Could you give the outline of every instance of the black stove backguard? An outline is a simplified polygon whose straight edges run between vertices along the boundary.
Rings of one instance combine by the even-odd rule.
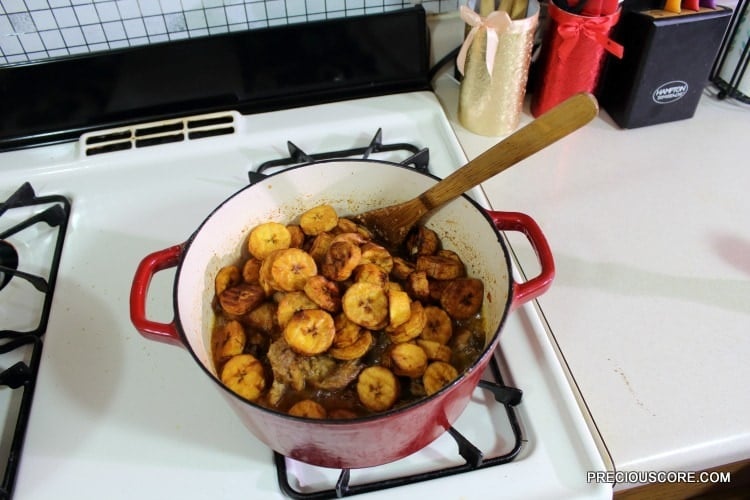
[[[4,104],[0,117],[0,151],[76,139],[84,132],[150,121],[216,111],[235,110],[247,114],[348,99],[430,89],[428,39],[425,13],[421,5],[390,12],[288,25],[165,43],[45,62],[0,68],[0,101]]]

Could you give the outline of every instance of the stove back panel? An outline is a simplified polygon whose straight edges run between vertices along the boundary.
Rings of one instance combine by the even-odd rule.
[[[289,25],[147,46],[106,53],[10,67],[0,68],[0,101],[4,105],[0,117],[0,151],[77,139],[82,133],[93,130],[213,111],[234,110],[247,114],[375,95],[429,89],[428,45],[425,12],[421,6],[379,14]]]

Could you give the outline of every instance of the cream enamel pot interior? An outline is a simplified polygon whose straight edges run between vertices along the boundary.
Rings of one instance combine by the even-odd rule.
[[[130,298],[131,321],[144,337],[185,347],[257,438],[275,451],[298,460],[320,466],[340,468],[360,468],[384,464],[404,457],[426,446],[446,431],[464,410],[496,346],[505,318],[515,307],[540,295],[550,287],[554,274],[554,263],[548,244],[537,224],[530,217],[519,213],[486,211],[465,195],[451,201],[431,215],[425,222],[438,233],[445,247],[456,251],[466,263],[468,274],[483,280],[485,288],[486,347],[479,359],[455,381],[431,396],[404,407],[373,416],[349,420],[316,420],[294,417],[267,409],[237,396],[222,384],[211,361],[210,338],[213,316],[211,305],[214,292],[214,277],[220,268],[246,256],[246,239],[253,226],[271,220],[289,224],[304,211],[322,203],[332,204],[340,215],[355,214],[412,198],[435,183],[436,178],[403,166],[374,160],[335,160],[296,167],[272,175],[239,191],[214,210],[186,242],[150,254],[141,261],[135,275]],[[170,323],[160,323],[146,319],[145,307],[149,284],[155,272],[177,266],[173,292],[174,320]],[[509,252],[499,231],[522,231],[540,258],[540,275],[522,283],[513,281]]]

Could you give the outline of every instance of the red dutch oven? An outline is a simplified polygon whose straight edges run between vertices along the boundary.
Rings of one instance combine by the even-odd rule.
[[[355,214],[411,199],[436,183],[436,178],[396,164],[372,160],[338,160],[295,167],[270,176],[239,191],[216,208],[186,242],[150,254],[141,261],[134,278],[130,299],[131,320],[138,331],[146,338],[185,347],[208,377],[213,381],[253,434],[269,447],[283,455],[314,465],[337,468],[360,468],[384,464],[404,457],[425,447],[446,431],[464,410],[496,347],[507,315],[518,306],[537,297],[548,289],[554,276],[553,258],[543,233],[530,217],[521,213],[486,211],[467,196],[462,196],[438,209],[424,222],[437,232],[445,247],[456,251],[466,263],[468,275],[484,280],[485,288],[484,313],[486,332],[485,349],[475,363],[454,381],[433,395],[403,407],[372,416],[348,420],[316,420],[291,416],[262,407],[237,395],[222,384],[211,361],[210,338],[213,322],[212,303],[215,276],[219,268],[247,257],[246,239],[253,226],[271,220],[289,224],[304,211],[322,203],[332,204],[340,215]],[[146,301],[150,281],[156,272],[177,266],[173,292],[174,320],[168,324],[152,321],[146,318]],[[538,255],[541,273],[526,282],[518,283],[513,280],[510,255],[500,231],[523,232]]]

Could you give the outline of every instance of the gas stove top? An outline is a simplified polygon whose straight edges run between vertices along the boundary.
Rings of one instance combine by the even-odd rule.
[[[39,193],[56,193],[71,200],[72,211],[59,269],[53,306],[46,334],[32,410],[16,486],[18,498],[45,498],[65,490],[71,497],[154,498],[177,494],[183,497],[233,496],[248,489],[265,497],[283,496],[277,476],[291,474],[290,487],[302,495],[335,489],[341,473],[291,462],[283,473],[276,468],[273,453],[248,433],[184,350],[143,340],[130,324],[127,299],[136,265],[148,253],[186,240],[213,209],[248,182],[248,174],[270,160],[289,157],[288,141],[309,154],[371,144],[373,125],[381,129],[384,143],[408,143],[429,151],[431,172],[442,177],[466,161],[435,96],[428,92],[414,92],[245,116],[234,115],[233,133],[86,156],[87,135],[77,142],[4,153],[0,158],[4,169],[3,192],[28,180]],[[496,403],[491,394],[479,387],[472,404],[455,425],[486,457],[510,455],[508,463],[420,483],[420,487],[459,497],[468,490],[489,494],[507,488],[508,496],[607,495],[612,490],[585,483],[585,471],[602,467],[601,460],[534,306],[523,306],[511,315],[501,336],[497,368],[505,383],[524,391],[520,403],[509,407]],[[444,435],[428,449],[386,467],[392,472],[421,473],[437,467],[458,467],[474,459],[462,457],[451,434]],[[151,285],[149,313],[159,320],[171,319],[171,277],[159,274]],[[351,471],[351,485],[383,479],[384,471]],[[414,485],[391,488],[390,496],[412,495]],[[481,188],[469,194],[486,206]],[[400,151],[380,153],[402,157],[412,155]],[[479,422],[489,423],[489,433],[483,435]],[[317,131],[319,122],[327,123],[324,135]],[[353,124],[364,115],[365,123]]]
[[[612,493],[609,485],[586,483],[586,471],[606,468],[534,303],[521,306],[507,318],[495,358],[468,407],[451,430],[422,451],[382,467],[343,471],[314,467],[276,455],[249,433],[185,350],[143,339],[130,323],[128,298],[136,266],[147,254],[186,241],[212,210],[262,173],[328,156],[363,156],[410,165],[444,178],[467,160],[434,93],[422,88],[393,88],[366,96],[343,96],[317,104],[261,111],[218,109],[104,123],[82,130],[78,140],[65,142],[72,130],[7,139],[3,144],[11,149],[0,154],[0,200],[11,198],[27,181],[38,198],[63,208],[67,215],[58,225],[43,223],[28,231],[27,242],[11,241],[19,255],[16,273],[0,292],[0,321],[19,317],[10,307],[26,301],[34,286],[18,272],[41,275],[54,291],[46,327],[34,335],[42,340],[25,438],[9,486],[15,498],[235,498],[239,496],[318,498],[341,496],[405,498],[424,493],[441,498],[477,497],[538,498],[608,498]],[[171,321],[174,274],[166,271],[155,275],[149,289],[148,316],[158,321]],[[25,250],[40,239],[56,247],[64,238],[58,264],[25,268]],[[480,187],[467,193],[481,205],[491,209]],[[0,232],[11,225],[9,208],[0,219]],[[12,433],[5,432],[0,450],[10,448]],[[2,369],[14,364],[0,357]],[[518,280],[523,280],[522,269],[515,269]]]

